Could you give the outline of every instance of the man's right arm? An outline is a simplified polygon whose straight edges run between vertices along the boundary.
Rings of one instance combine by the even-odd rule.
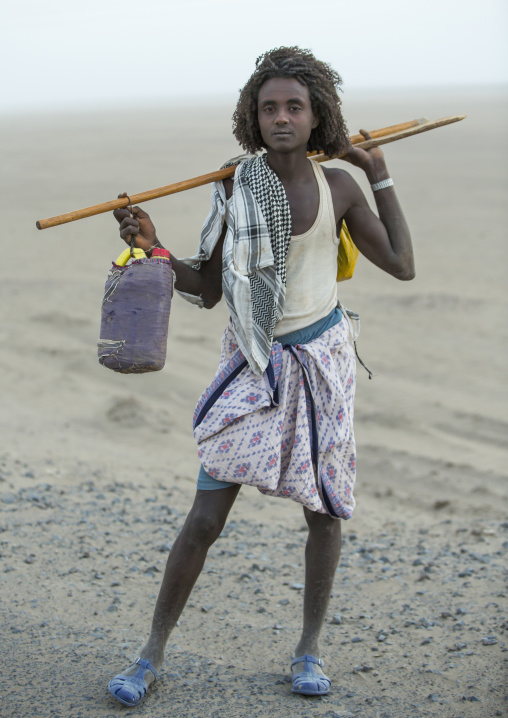
[[[224,225],[222,232],[213,251],[211,258],[207,261],[202,263],[199,270],[194,269],[183,262],[171,256],[172,267],[175,274],[175,288],[188,294],[201,297],[205,308],[210,309],[214,307],[220,300],[222,296],[222,254],[223,244],[226,232],[226,225]]]
[[[226,233],[226,226],[225,224],[209,261],[202,263],[199,270],[193,268],[171,255],[171,262],[175,277],[175,287],[180,291],[202,298],[205,308],[212,308],[220,301],[222,294],[222,254],[223,244]],[[148,214],[135,205],[132,216],[127,209],[115,210],[114,215],[120,225],[120,236],[129,245],[133,234],[136,238],[136,246],[144,250],[149,257],[154,248],[164,248],[157,237],[155,228]],[[233,184],[232,180],[224,180],[227,200],[231,196]]]

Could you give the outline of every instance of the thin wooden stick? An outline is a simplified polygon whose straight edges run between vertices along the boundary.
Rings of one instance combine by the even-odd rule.
[[[454,115],[434,121],[429,121],[401,131],[397,131],[387,135],[374,138],[371,132],[372,139],[356,143],[355,147],[367,150],[377,146],[389,143],[431,130],[440,127],[460,121],[466,118],[466,115]],[[325,162],[334,159],[344,158],[347,154],[346,152],[336,157],[330,157],[322,153],[310,158],[318,162]]]
[[[456,115],[431,122],[426,118],[415,120],[376,130],[370,132],[372,139],[365,141],[362,135],[353,135],[350,139],[355,147],[366,149],[401,139],[464,119],[465,115],[460,116]],[[233,166],[193,178],[129,196],[132,203],[137,204],[161,197],[180,192],[233,176],[237,166]],[[126,196],[117,199],[50,218],[38,220],[36,224],[38,229],[44,229],[129,206],[129,200]],[[332,159],[339,159],[347,154],[347,151],[339,156],[331,158],[323,154],[309,153],[310,158],[315,161],[322,162]]]

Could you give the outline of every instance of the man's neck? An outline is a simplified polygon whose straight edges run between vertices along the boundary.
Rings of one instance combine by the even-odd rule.
[[[314,176],[305,150],[296,152],[280,153],[268,149],[268,165],[275,173],[279,178],[283,184],[306,182]]]

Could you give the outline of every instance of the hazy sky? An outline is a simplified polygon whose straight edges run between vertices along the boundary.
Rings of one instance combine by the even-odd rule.
[[[3,71],[0,110],[100,105],[105,102],[117,104],[123,96],[129,109],[145,99],[159,101],[180,96],[234,96],[253,70],[256,57],[268,49],[282,45],[296,45],[312,49],[319,58],[331,63],[342,75],[347,88],[414,86],[470,85],[472,89],[484,83],[508,83],[508,4],[507,0],[426,0],[415,2],[404,0],[333,0],[256,0],[252,2],[237,0],[65,0],[2,0],[2,41],[0,45],[0,65]]]

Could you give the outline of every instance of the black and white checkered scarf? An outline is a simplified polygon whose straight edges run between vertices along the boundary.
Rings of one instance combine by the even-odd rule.
[[[266,155],[236,158],[223,166],[240,163],[235,173],[233,193],[230,203],[226,203],[223,182],[216,183],[212,192],[212,207],[203,227],[198,255],[184,260],[193,267],[210,258],[222,230],[224,221],[228,222],[223,254],[223,292],[231,314],[233,329],[239,345],[255,374],[262,374],[267,366],[271,349],[275,324],[282,319],[285,304],[286,258],[291,238],[291,213],[283,185],[274,172],[269,168]],[[200,303],[189,295],[182,294],[187,300]]]

